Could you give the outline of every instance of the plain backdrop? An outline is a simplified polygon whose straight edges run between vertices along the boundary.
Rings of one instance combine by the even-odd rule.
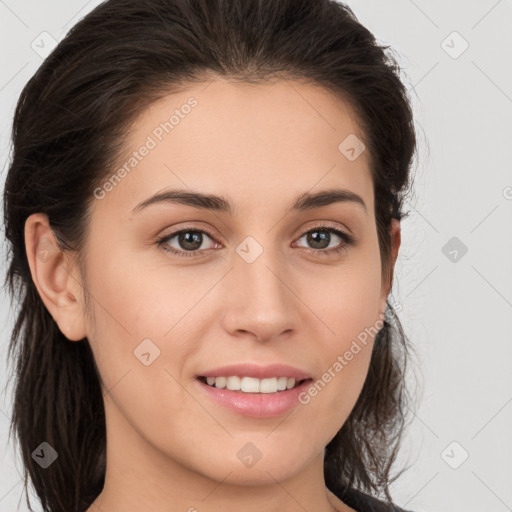
[[[348,2],[361,22],[373,32],[379,41],[395,49],[414,107],[419,140],[414,195],[406,207],[411,213],[402,223],[402,246],[396,270],[392,299],[401,305],[400,317],[417,355],[412,382],[420,381],[421,398],[400,454],[400,462],[412,466],[392,487],[394,499],[405,508],[416,512],[471,512],[512,510],[512,339],[512,68],[512,2],[506,0],[443,1],[439,0],[356,0]],[[100,2],[93,0],[0,0],[0,159],[3,185],[9,160],[11,123],[14,107],[23,86],[42,62],[45,48],[62,38],[71,26]],[[22,495],[21,462],[7,437],[12,397],[9,390],[0,396],[0,512],[28,511]],[[5,290],[1,296],[0,385],[5,386],[6,349],[14,318]],[[3,277],[6,270],[5,257],[0,260]],[[6,244],[2,235],[3,256]]]

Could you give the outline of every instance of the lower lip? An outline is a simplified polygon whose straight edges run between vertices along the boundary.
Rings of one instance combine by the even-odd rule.
[[[306,380],[299,385],[291,389],[274,393],[247,393],[240,391],[216,388],[204,383],[197,378],[196,381],[202,390],[210,397],[227,408],[243,416],[258,418],[268,418],[280,416],[300,404],[298,397],[303,392],[310,386],[312,379]]]

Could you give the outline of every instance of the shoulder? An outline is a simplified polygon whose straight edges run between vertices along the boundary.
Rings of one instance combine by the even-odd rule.
[[[413,512],[407,510],[380,500],[370,495],[354,489],[347,489],[342,492],[334,492],[344,503],[358,512]]]

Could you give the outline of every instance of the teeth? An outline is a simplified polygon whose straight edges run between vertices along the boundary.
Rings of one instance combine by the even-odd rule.
[[[260,379],[249,377],[227,376],[229,377],[207,377],[206,380],[208,385],[218,388],[226,388],[229,390],[246,392],[247,393],[274,393],[278,391],[282,391],[295,387],[296,383],[294,378],[281,377]]]
[[[231,377],[227,377],[227,382],[226,386],[228,390],[238,391],[241,390],[241,381],[240,377],[234,376],[229,376]]]
[[[260,391],[260,380],[256,378],[247,377],[243,377],[241,380],[241,385],[240,387],[241,391],[251,393],[259,393]]]

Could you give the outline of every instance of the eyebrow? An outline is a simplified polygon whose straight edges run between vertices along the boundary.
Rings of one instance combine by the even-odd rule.
[[[132,211],[132,213],[137,213],[151,205],[158,204],[181,204],[204,210],[211,211],[233,215],[235,211],[235,207],[231,201],[223,196],[208,194],[182,189],[176,189],[174,190],[164,190],[157,193],[138,204]],[[351,203],[359,205],[367,212],[367,208],[365,202],[358,194],[346,189],[328,189],[313,193],[306,192],[297,197],[292,204],[290,209],[296,211],[305,211],[330,205],[336,203]]]

